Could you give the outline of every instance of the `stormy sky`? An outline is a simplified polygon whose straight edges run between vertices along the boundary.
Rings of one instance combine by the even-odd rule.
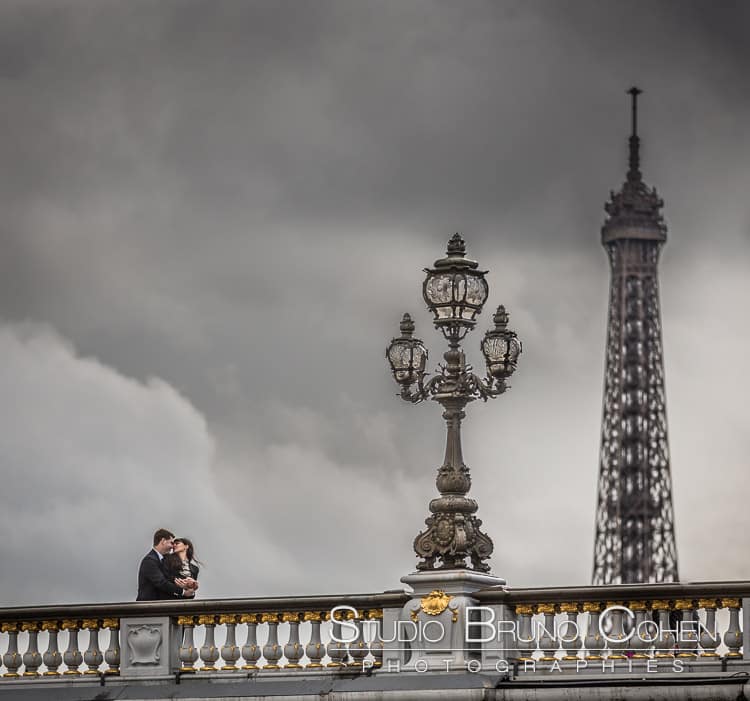
[[[421,299],[422,269],[443,255],[447,238],[462,231],[471,254],[489,272],[489,306],[466,345],[471,362],[482,367],[478,344],[496,304],[505,303],[525,347],[511,391],[493,402],[469,406],[463,445],[484,527],[494,540],[493,572],[517,586],[588,584],[591,576],[609,270],[599,237],[605,199],[624,180],[630,114],[626,88],[641,86],[642,171],[664,198],[669,237],[660,267],[669,426],[680,571],[683,580],[749,578],[747,487],[750,454],[747,301],[750,297],[750,49],[750,6],[743,2],[514,2],[393,0],[84,2],[7,0],[0,5],[0,599],[2,604],[134,600],[137,567],[155,529],[164,525],[195,541],[204,597],[361,592],[396,588],[416,564],[410,543],[426,518],[445,439],[438,406],[401,403],[383,355],[404,311],[410,311],[435,363],[444,349]]]

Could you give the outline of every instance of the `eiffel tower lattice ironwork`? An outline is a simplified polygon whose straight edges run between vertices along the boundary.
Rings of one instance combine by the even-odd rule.
[[[658,279],[658,261],[667,231],[661,212],[663,204],[655,189],[645,186],[639,167],[639,138],[637,134],[637,98],[641,91],[633,87],[628,91],[632,100],[632,133],[629,140],[629,168],[626,180],[619,192],[613,193],[605,208],[608,216],[602,228],[602,243],[608,254],[611,270],[601,446],[593,574],[594,584],[678,581],[678,576],[667,430],[664,373]]]

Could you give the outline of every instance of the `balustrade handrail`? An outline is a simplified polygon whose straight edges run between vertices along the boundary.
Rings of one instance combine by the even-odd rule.
[[[358,609],[391,608],[401,608],[410,598],[406,592],[398,590],[379,593],[306,596],[240,598],[222,599],[167,600],[144,602],[127,602],[30,606],[0,608],[0,622],[23,621],[38,621],[48,619],[70,619],[139,616],[178,616],[205,613],[255,613],[281,611],[295,612],[308,610],[327,611],[336,606],[347,605]]]
[[[369,608],[401,608],[411,598],[405,591],[393,590],[369,594],[330,594],[314,596],[254,597],[247,598],[146,601],[89,604],[57,604],[37,606],[0,607],[0,622],[22,619],[31,621],[52,618],[83,618],[162,615],[174,616],[204,613],[257,613],[276,610],[301,611],[306,609],[327,610],[340,605],[348,605],[358,609]],[[482,603],[505,603],[509,604],[552,603],[571,601],[616,601],[632,599],[649,599],[750,597],[750,581],[717,581],[713,582],[672,582],[656,584],[620,584],[593,586],[514,588],[503,586],[475,591],[472,596]]]
[[[750,598],[750,581],[707,581],[707,582],[628,584],[585,586],[531,588],[511,588],[504,586],[488,588],[474,592],[472,596],[484,604],[516,604],[559,603],[577,601],[594,601],[598,602],[615,601],[665,599]]]
[[[349,605],[358,609],[377,608],[400,608],[409,601],[410,595],[400,589],[377,593],[304,596],[179,600],[168,600],[145,602],[122,602],[87,604],[62,604],[0,608],[0,623],[22,619],[30,621],[61,618],[84,618],[162,615],[178,616],[205,613],[258,613],[268,611],[302,611],[311,609],[325,611],[339,605]],[[501,604],[560,603],[571,601],[616,601],[638,599],[711,598],[750,597],[750,581],[712,581],[702,582],[525,588],[495,587],[476,591],[471,595],[480,602]]]

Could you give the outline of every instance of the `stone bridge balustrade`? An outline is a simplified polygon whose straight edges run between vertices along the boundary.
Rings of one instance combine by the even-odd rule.
[[[744,582],[697,584],[658,584],[514,590],[506,587],[476,592],[475,597],[482,606],[504,605],[510,607],[516,624],[517,642],[507,647],[507,662],[518,669],[518,674],[574,668],[591,672],[619,669],[653,668],[653,660],[680,660],[680,670],[697,671],[711,668],[725,669],[734,662],[750,659],[750,642],[743,639],[750,627],[750,604]],[[744,617],[744,630],[740,623],[740,616]]]
[[[398,594],[203,601],[172,601],[125,604],[0,609],[0,681],[29,680],[42,676],[74,679],[99,676],[196,675],[237,675],[311,672],[331,674],[338,671],[361,670],[364,664],[376,670],[382,665],[383,643],[379,638],[384,608],[398,611],[409,598],[405,593]],[[109,629],[108,647],[102,651],[99,633]],[[343,621],[350,621],[349,633],[342,632]],[[336,610],[332,621],[330,611],[340,605],[350,609]],[[81,641],[81,633],[88,632],[88,640]],[[38,651],[40,643],[47,648],[43,654]],[[124,655],[126,671],[120,661]],[[60,653],[61,643],[67,647]]]
[[[13,608],[0,609],[0,700],[5,690],[44,684],[113,684],[203,678],[285,680],[315,676],[367,678],[389,675],[441,674],[447,671],[472,672],[499,678],[534,680],[558,672],[569,676],[622,674],[680,665],[681,676],[750,671],[746,655],[750,592],[750,582],[638,585],[533,589],[513,589],[502,585],[471,592],[474,608],[461,613],[452,596],[435,590],[428,595],[391,592],[380,594],[256,599],[177,601]],[[408,645],[392,641],[396,621],[442,620],[452,641],[471,623],[488,622],[490,613],[505,626],[485,642],[468,642],[460,652],[461,669],[416,669]],[[489,635],[487,626],[473,629],[475,637]]]

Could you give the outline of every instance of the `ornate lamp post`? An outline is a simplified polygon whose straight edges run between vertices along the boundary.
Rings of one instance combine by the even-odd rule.
[[[446,364],[438,366],[438,374],[428,380],[425,370],[428,353],[421,340],[413,336],[415,327],[409,314],[404,314],[400,326],[401,336],[392,340],[386,351],[394,378],[401,388],[400,398],[413,403],[432,398],[443,407],[443,416],[447,424],[447,439],[444,463],[438,470],[436,482],[440,496],[429,503],[431,514],[426,520],[427,529],[417,534],[413,547],[419,559],[418,570],[466,569],[468,557],[473,570],[489,573],[487,561],[493,550],[492,540],[480,530],[481,522],[475,515],[478,508],[477,501],[466,497],[471,485],[469,469],[464,463],[461,450],[460,427],[466,404],[478,398],[485,400],[496,397],[508,388],[506,381],[514,371],[522,346],[515,333],[507,328],[509,317],[502,305],[493,316],[495,328],[486,332],[481,345],[487,368],[487,376],[480,379],[466,362],[460,342],[474,326],[488,296],[488,285],[485,279],[486,271],[478,270],[478,263],[466,258],[465,242],[458,233],[449,240],[446,257],[436,261],[433,268],[425,269],[427,275],[423,285],[423,297],[434,317],[432,321],[448,342],[449,348],[443,355]]]

